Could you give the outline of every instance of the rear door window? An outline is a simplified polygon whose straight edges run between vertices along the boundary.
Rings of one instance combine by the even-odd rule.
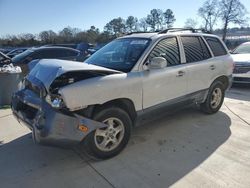
[[[215,56],[219,56],[226,55],[227,53],[226,49],[225,48],[220,41],[220,40],[214,37],[205,37],[206,40],[212,51],[214,55]]]
[[[55,54],[55,50],[53,49],[42,49],[37,51],[33,54],[32,58],[33,56],[33,59],[47,59],[56,58]]]
[[[55,58],[61,58],[70,57],[74,57],[78,55],[78,52],[73,50],[67,49],[56,49],[54,54]]]
[[[202,39],[201,37],[191,36],[182,36],[181,39],[183,45],[186,58],[186,62],[189,63],[196,62],[200,61],[205,60],[211,57],[211,55],[205,43]]]

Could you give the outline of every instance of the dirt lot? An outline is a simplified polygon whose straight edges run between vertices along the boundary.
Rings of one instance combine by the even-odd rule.
[[[213,115],[205,115],[194,109],[185,109],[173,115],[154,120],[134,129],[133,134],[128,146],[121,154],[114,158],[104,161],[94,161],[88,158],[74,149],[68,150],[58,148],[35,145],[32,140],[30,132],[26,127],[20,126],[11,114],[9,109],[0,109],[0,187],[6,188],[13,187],[63,187],[136,187],[181,187],[250,187],[250,88],[234,88],[227,93],[227,97],[221,111]]]

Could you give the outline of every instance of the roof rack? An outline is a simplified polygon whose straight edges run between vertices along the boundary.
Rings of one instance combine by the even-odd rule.
[[[150,32],[144,31],[146,32],[140,31],[136,31],[138,32],[131,32],[126,35],[130,35],[135,34],[146,33],[157,33],[155,32]]]
[[[157,33],[160,34],[169,33],[173,32],[186,31],[191,31],[193,33],[205,33],[210,34],[212,33],[204,29],[196,29],[189,27],[191,28],[171,28],[163,30]]]

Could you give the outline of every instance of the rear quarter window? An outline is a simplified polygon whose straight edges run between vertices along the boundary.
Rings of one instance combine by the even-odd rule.
[[[225,48],[219,39],[218,39],[214,37],[205,37],[205,41],[206,40],[214,55],[215,56],[219,56],[226,55],[227,53],[226,49]]]

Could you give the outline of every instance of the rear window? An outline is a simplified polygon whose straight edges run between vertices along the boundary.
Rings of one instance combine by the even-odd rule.
[[[220,40],[214,37],[205,37],[206,40],[212,51],[214,55],[215,56],[219,56],[226,55],[227,53],[226,49],[225,48],[220,41]]]

